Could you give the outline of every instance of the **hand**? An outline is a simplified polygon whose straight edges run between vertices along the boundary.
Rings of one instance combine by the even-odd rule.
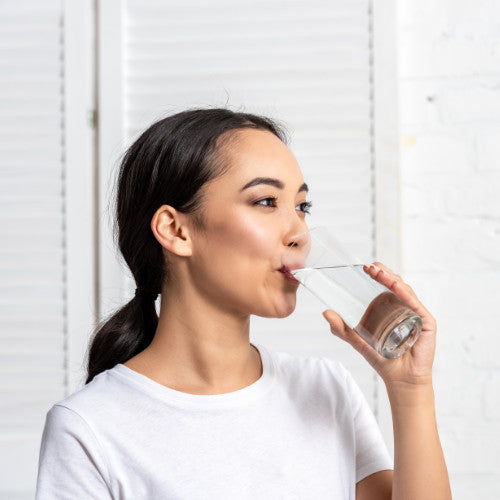
[[[381,377],[387,386],[396,385],[418,386],[432,383],[432,366],[435,352],[437,324],[434,318],[419,300],[410,286],[404,282],[400,276],[395,274],[386,266],[378,261],[370,266],[363,266],[364,271],[371,277],[389,289],[422,318],[423,324],[420,336],[411,348],[398,358],[390,359],[384,358],[352,329],[348,327],[340,316],[332,310],[323,311],[323,315],[330,324],[331,332],[353,346],[365,358]]]

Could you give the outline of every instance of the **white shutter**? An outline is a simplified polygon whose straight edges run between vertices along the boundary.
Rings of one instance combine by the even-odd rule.
[[[34,497],[40,443],[46,414],[53,404],[81,385],[83,353],[93,322],[93,260],[93,242],[89,236],[93,233],[92,191],[89,173],[92,169],[86,109],[87,101],[78,90],[88,78],[87,62],[64,49],[78,45],[81,33],[77,28],[71,31],[71,41],[65,40],[65,3],[61,0],[13,0],[0,2],[0,266],[1,270],[0,293],[0,498],[18,499]],[[75,77],[74,70],[79,73],[76,85],[66,85],[68,77]],[[83,20],[80,14],[77,21],[82,25]],[[82,9],[83,2],[73,10]]]
[[[373,210],[371,140],[369,0],[305,1],[273,0],[194,1],[126,0],[124,37],[125,85],[124,106],[125,132],[128,143],[155,119],[186,107],[228,103],[232,106],[273,116],[285,122],[293,134],[291,145],[309,185],[314,205],[310,219],[311,224],[333,224],[357,253],[369,260],[373,252]]]
[[[0,20],[0,180],[0,232],[1,236],[0,255],[2,278],[0,285],[0,339],[2,346],[0,353],[0,494],[5,499],[14,491],[29,488],[24,482],[28,476],[31,482],[38,458],[36,454],[48,402],[64,396],[65,288],[64,180],[62,46],[61,37],[62,3],[57,0],[40,2],[34,1],[2,2]]]
[[[187,107],[230,104],[230,108],[265,114],[284,121],[292,135],[290,147],[299,161],[314,204],[308,225],[328,224],[336,228],[340,237],[362,259],[370,261],[374,252],[373,223],[374,216],[371,121],[370,8],[368,0],[304,1],[264,0],[165,1],[153,0],[124,0],[124,114],[126,142],[130,142],[153,121]],[[251,338],[271,347],[299,353],[326,355],[342,359],[365,383],[365,394],[372,401],[372,373],[364,360],[348,346],[332,336],[321,312],[324,308],[309,292],[299,289],[297,310],[286,319],[252,318]]]

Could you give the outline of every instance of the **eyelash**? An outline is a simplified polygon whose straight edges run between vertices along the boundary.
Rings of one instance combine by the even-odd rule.
[[[306,214],[310,214],[310,209],[312,206],[312,202],[309,201],[299,204],[304,206],[303,212]],[[268,197],[266,198],[265,198],[255,202],[254,205],[256,205],[260,204],[260,202],[268,200],[273,200],[274,203],[277,199],[276,197]],[[265,205],[260,205],[263,206],[267,206]]]

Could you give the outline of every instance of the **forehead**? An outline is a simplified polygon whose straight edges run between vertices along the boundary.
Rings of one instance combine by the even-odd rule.
[[[232,133],[229,139],[221,152],[228,168],[221,180],[230,183],[236,182],[242,185],[256,177],[276,177],[284,182],[286,188],[294,186],[288,186],[289,182],[294,184],[302,180],[302,175],[297,161],[291,151],[279,138],[269,131],[250,129],[242,129]]]

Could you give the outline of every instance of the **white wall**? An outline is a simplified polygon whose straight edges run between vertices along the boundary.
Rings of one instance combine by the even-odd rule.
[[[500,498],[500,474],[497,466],[500,453],[500,307],[500,161],[498,153],[500,136],[500,2],[484,0],[471,1],[463,0],[406,0],[399,3],[399,64],[403,218],[403,275],[438,322],[438,343],[434,371],[438,426],[450,475],[455,500],[478,498],[484,500]]]

